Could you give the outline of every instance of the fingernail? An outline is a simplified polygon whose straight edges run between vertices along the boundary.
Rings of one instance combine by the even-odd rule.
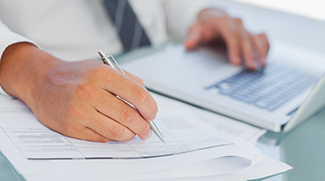
[[[261,61],[262,66],[265,66],[266,65],[266,61],[265,58],[262,58]]]
[[[255,64],[250,61],[244,63],[246,63],[246,68],[251,71],[255,70],[256,68]]]
[[[233,62],[237,65],[241,65],[240,64],[241,61],[239,57],[235,56],[233,60],[235,61]]]
[[[231,62],[235,65],[240,65],[241,60],[240,59],[238,56],[231,56]]]
[[[250,63],[249,65],[249,69],[252,70],[256,70],[256,65],[254,63]]]

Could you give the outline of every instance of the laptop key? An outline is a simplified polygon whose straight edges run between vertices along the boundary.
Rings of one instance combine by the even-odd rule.
[[[208,87],[218,89],[219,94],[231,97],[245,103],[253,105],[271,111],[275,110],[295,96],[302,92],[316,82],[316,77],[303,73],[291,69],[287,67],[276,65],[278,64],[269,64],[262,73],[260,72],[256,72],[244,71],[224,80]]]

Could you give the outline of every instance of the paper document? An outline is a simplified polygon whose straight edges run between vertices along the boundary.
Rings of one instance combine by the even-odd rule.
[[[193,115],[201,121],[205,123],[215,130],[215,132],[219,132],[234,137],[239,138],[243,140],[248,141],[255,145],[259,137],[266,133],[266,130],[258,128],[236,120],[206,110],[197,108],[187,104],[155,94],[152,94],[155,98],[159,104],[158,104],[160,112],[167,112],[173,110],[179,110],[183,111],[185,110],[189,111]]]
[[[198,181],[196,180],[205,181],[214,181],[218,180],[227,181],[243,181],[260,179],[266,177],[276,174],[278,174],[289,170],[293,168],[292,167],[282,162],[273,159],[264,155],[264,159],[255,165],[230,173],[226,174],[216,175],[215,176],[191,177],[191,176],[180,178],[168,178],[151,179],[141,180],[142,181]],[[202,166],[201,171],[203,171],[203,167]]]
[[[62,135],[47,128],[39,122],[28,108],[28,107],[18,100],[4,99],[0,102],[0,110],[3,112],[0,115],[0,146],[3,153],[13,165],[17,171],[23,175],[53,176],[59,174],[63,176],[71,176],[75,175],[86,176],[86,175],[109,176],[123,174],[131,174],[149,172],[173,168],[226,156],[235,156],[245,158],[248,162],[253,163],[255,158],[261,153],[254,146],[242,140],[218,131],[198,118],[193,112],[185,107],[176,107],[172,105],[159,104],[166,98],[155,95],[160,110],[155,121],[166,141],[166,146],[154,135],[149,139],[145,141],[136,138],[127,142],[119,142],[115,141],[106,143],[98,143],[74,139]]]
[[[144,159],[149,158],[171,156],[171,155],[188,153],[189,152],[200,151],[211,148],[221,147],[233,144],[235,144],[228,141],[223,140],[214,135],[211,135],[200,129],[186,120],[181,116],[169,114],[167,117],[161,117],[156,119],[155,122],[159,127],[165,139],[166,144],[162,143],[156,136],[152,136],[149,140],[144,141],[137,137],[130,141],[126,142],[111,141],[107,143],[99,143],[91,142],[70,138],[62,135],[47,128],[40,124],[38,126],[30,127],[30,121],[21,121],[20,126],[11,127],[2,126],[1,128],[3,131],[12,141],[26,158],[30,160],[37,160],[82,159]]]
[[[292,167],[282,162],[275,160],[264,155],[261,155],[265,158],[253,166],[246,166],[244,162],[239,162],[239,165],[235,158],[229,157],[221,158],[208,161],[201,163],[196,167],[191,168],[193,165],[182,168],[178,168],[170,170],[165,170],[157,172],[153,172],[141,174],[131,175],[124,175],[116,177],[109,177],[94,176],[82,177],[78,176],[70,177],[66,177],[54,176],[50,178],[46,177],[27,176],[26,179],[34,181],[55,181],[59,180],[62,181],[89,181],[87,180],[105,181],[109,179],[119,181],[129,181],[133,180],[142,181],[198,181],[196,180],[205,181],[214,181],[218,180],[227,181],[244,181],[254,179],[252,180],[258,179],[287,171],[293,168]],[[225,171],[224,167],[228,168],[231,166],[232,168],[226,173],[222,174],[222,171]],[[214,172],[211,170],[214,169]]]
[[[160,142],[158,138],[154,135],[146,141],[141,140],[137,137],[129,142],[120,142],[98,143],[74,139],[62,135],[47,128],[37,121],[27,106],[17,100],[7,99],[1,99],[0,105],[0,146],[8,159],[12,163],[16,170],[28,180],[38,181],[51,180],[79,180],[105,180],[110,179],[123,181],[143,179],[174,180],[245,180],[249,178],[257,178],[282,172],[290,169],[289,165],[270,159],[264,159],[258,150],[246,141],[254,143],[265,131],[210,112],[195,108],[177,101],[153,94],[158,104],[159,112],[155,121],[159,127],[166,140],[166,145]],[[261,174],[253,174],[257,171]]]

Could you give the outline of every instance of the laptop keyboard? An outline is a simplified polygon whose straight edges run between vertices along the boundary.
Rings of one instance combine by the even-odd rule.
[[[264,70],[263,72],[258,72],[244,71],[237,74],[233,76],[208,87],[207,89],[217,88],[220,94],[226,96],[239,100],[248,104],[257,106],[257,107],[271,111],[275,110],[288,101],[314,84],[317,80],[316,76],[312,76],[305,73],[282,66],[275,64],[269,64]]]

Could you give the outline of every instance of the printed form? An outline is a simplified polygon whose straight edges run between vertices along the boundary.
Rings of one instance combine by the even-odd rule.
[[[42,126],[32,128],[26,125],[26,127],[15,128],[11,127],[1,127],[1,128],[18,148],[24,156],[30,160],[71,159],[140,159],[156,157],[161,157],[190,152],[216,147],[222,147],[233,143],[222,140],[199,129],[182,118],[183,117],[162,117],[155,120],[156,123],[159,127],[165,139],[166,144],[162,143],[154,134],[150,139],[144,141],[137,137],[130,141],[126,142],[111,141],[107,143],[99,143],[80,140],[67,137]]]
[[[34,119],[25,119],[33,114],[25,105],[20,104],[18,100],[14,100],[22,107],[1,107],[0,113],[7,112],[9,115],[13,113],[24,116],[24,118],[20,117],[20,120],[10,120],[11,124],[6,127],[5,123],[1,125],[1,130],[6,134],[25,157],[30,160],[42,160],[86,159],[142,159],[158,157],[163,157],[197,151],[217,147],[221,147],[234,144],[228,141],[223,140],[205,130],[200,129],[201,126],[190,120],[194,120],[187,115],[182,115],[178,113],[169,111],[165,111],[163,116],[158,116],[155,122],[164,136],[166,144],[162,143],[154,134],[150,139],[144,141],[137,137],[132,140],[127,142],[111,141],[107,143],[99,143],[86,141],[70,138],[49,129],[44,126]],[[17,122],[17,124],[12,123]]]
[[[155,122],[165,138],[166,144],[162,143],[154,134],[150,139],[144,141],[136,137],[132,140],[127,142],[112,141],[107,143],[98,143],[70,138],[49,129],[39,122],[29,108],[24,104],[18,100],[8,99],[1,99],[0,104],[0,146],[3,153],[19,173],[25,176],[37,176],[41,177],[56,176],[72,176],[79,175],[80,177],[89,175],[106,176],[133,174],[169,169],[227,156],[232,156],[241,157],[248,160],[249,163],[253,163],[260,154],[258,150],[244,139],[262,132],[259,129],[229,122],[225,120],[220,120],[217,127],[228,128],[226,129],[216,129],[216,125],[206,124],[215,119],[219,119],[218,115],[206,113],[204,120],[200,116],[204,115],[172,100],[158,95],[153,94],[158,104],[159,110]]]

